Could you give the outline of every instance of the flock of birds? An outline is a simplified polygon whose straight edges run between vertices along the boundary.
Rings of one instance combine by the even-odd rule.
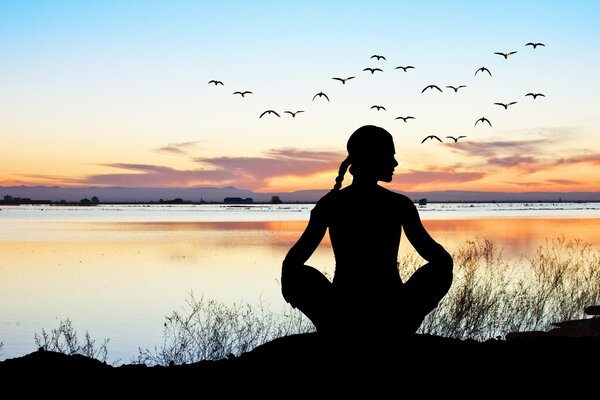
[[[356,78],[356,76],[348,76],[344,77],[332,77],[333,80],[340,81],[344,86],[349,81]],[[322,98],[330,103],[330,97],[325,93],[321,91],[313,96],[312,101]],[[282,117],[277,111],[270,109],[263,112],[258,116],[261,118],[266,115],[273,115],[277,117]],[[508,52],[494,52],[494,54],[502,56],[506,60],[519,51],[510,51]],[[421,94],[430,89],[444,92],[440,87],[434,84],[429,84],[422,89]],[[475,70],[474,77],[480,72],[485,73],[492,77],[491,71],[487,67],[483,66]],[[517,100],[505,103],[497,102],[493,104],[501,106],[506,110],[511,106],[517,104]],[[425,137],[420,143],[423,143],[429,140],[436,140],[443,143],[441,138],[436,135],[432,134]],[[454,93],[458,93],[459,89],[466,88],[467,85],[462,84],[456,86],[450,85],[444,86],[454,91]],[[377,72],[384,72],[381,68],[366,67],[362,71],[371,73],[371,75]],[[285,110],[283,114],[290,114],[293,119],[299,114],[305,112],[304,110],[295,110],[297,111]],[[478,123],[487,124],[492,127],[490,120],[485,117],[481,117],[475,121],[475,128]],[[243,97],[254,93],[245,89],[244,91],[235,91],[231,94]],[[411,69],[417,68],[411,64],[404,66],[398,66],[394,69],[400,69],[404,72],[408,72]],[[225,86],[222,80],[212,79],[207,83],[216,86]],[[529,92],[524,97],[531,96],[534,100],[538,97],[545,97],[544,93],[537,93]],[[447,139],[451,139],[456,143],[461,139],[467,138],[464,134],[459,136],[446,136]],[[538,42],[528,42],[525,46],[531,46],[534,50],[539,46],[545,46],[545,44]],[[394,120],[401,120],[406,123],[409,119],[416,119],[412,116],[398,116]],[[385,56],[377,54],[373,54],[369,59],[386,60]],[[374,105],[369,108],[371,109],[387,111],[385,107],[380,105]]]

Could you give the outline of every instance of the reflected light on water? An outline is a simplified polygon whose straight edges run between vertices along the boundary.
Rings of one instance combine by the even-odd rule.
[[[164,317],[183,306],[189,292],[228,303],[243,301],[255,304],[261,299],[275,312],[286,307],[279,290],[280,267],[285,254],[298,238],[306,225],[306,221],[192,222],[128,222],[3,221],[0,230],[0,340],[6,344],[0,359],[23,355],[34,350],[33,335],[43,329],[49,330],[58,326],[58,321],[70,318],[75,328],[82,332],[89,331],[94,339],[110,338],[109,357],[128,363],[139,347],[151,347],[161,342]],[[490,218],[459,220],[425,220],[424,224],[434,239],[453,251],[466,240],[489,238],[506,256],[533,255],[537,246],[554,237],[578,238],[596,245],[600,245],[600,233],[597,218],[547,219]],[[332,276],[334,269],[333,253],[327,236],[308,263]],[[400,256],[413,250],[403,237]]]

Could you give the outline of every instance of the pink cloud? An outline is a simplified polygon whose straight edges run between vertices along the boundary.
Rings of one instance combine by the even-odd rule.
[[[175,154],[188,154],[188,153],[185,149],[189,147],[191,147],[196,143],[198,142],[195,141],[190,141],[192,142],[187,142],[171,143],[166,146],[161,147],[155,150],[155,151]]]
[[[575,180],[563,179],[550,179],[546,181],[553,184],[562,185],[579,185],[581,182]]]
[[[255,190],[266,186],[269,179],[282,176],[289,176],[308,177],[320,172],[337,170],[346,154],[329,151],[303,150],[288,148],[270,150],[262,157],[222,157],[204,158],[198,157],[193,159],[204,167],[195,169],[181,170],[159,165],[120,163],[104,164],[109,167],[124,171],[107,174],[100,174],[79,178],[69,178],[39,175],[35,177],[53,183],[80,185],[121,186],[128,187],[177,187],[200,186],[221,186],[228,185]],[[177,145],[189,146],[192,142]]]
[[[492,141],[488,142],[484,141],[466,141],[461,143],[461,146],[452,146],[452,149],[456,152],[461,152],[465,153],[469,156],[477,156],[487,158],[492,158],[501,157],[507,154],[532,154],[536,155],[543,154],[542,147],[550,143],[550,141],[546,139],[536,139],[534,140],[508,141]]]
[[[495,165],[508,168],[524,164],[533,164],[539,161],[535,158],[530,156],[525,157],[519,156],[510,156],[508,157],[494,157],[487,160],[489,164]]]
[[[594,165],[600,165],[600,154],[597,153],[593,154],[589,154],[578,156],[574,156],[566,158],[562,158],[556,161],[556,165],[570,164],[581,163],[588,163]]]
[[[195,158],[194,160],[199,163],[212,165],[218,169],[223,169],[242,176],[248,176],[263,181],[269,178],[280,176],[309,176],[319,172],[333,170],[337,170],[341,161],[346,157],[344,153],[325,151],[314,151],[300,150],[287,148],[272,150],[266,153],[266,157],[231,157]]]
[[[119,169],[139,172],[135,173],[119,173],[94,175],[81,179],[79,183],[84,184],[115,186],[140,187],[157,187],[166,186],[170,187],[181,186],[188,186],[210,184],[220,185],[223,184],[230,184],[234,179],[234,175],[225,170],[178,170],[168,167],[152,165],[116,163],[106,165]]]

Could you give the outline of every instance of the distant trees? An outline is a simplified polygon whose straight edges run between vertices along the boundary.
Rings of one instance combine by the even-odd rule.
[[[98,197],[97,196],[93,196],[91,199],[85,198],[81,199],[79,203],[80,205],[85,206],[96,205],[100,203],[100,201]]]

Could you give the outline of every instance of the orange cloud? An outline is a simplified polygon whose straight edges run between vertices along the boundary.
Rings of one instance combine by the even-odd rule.
[[[485,177],[487,173],[481,172],[458,172],[453,170],[437,171],[427,171],[411,170],[410,172],[400,173],[394,173],[394,179],[395,183],[402,185],[404,189],[410,189],[419,185],[430,183],[459,183],[476,181]]]
[[[338,152],[325,151],[301,150],[289,148],[269,150],[263,157],[233,157],[193,158],[205,168],[182,170],[164,166],[144,164],[117,163],[105,164],[106,166],[126,171],[107,174],[98,174],[80,178],[69,178],[39,175],[36,179],[55,184],[135,187],[180,187],[203,186],[223,186],[227,185],[254,190],[266,187],[272,179],[289,176],[302,177],[313,176],[322,172],[337,171],[339,164],[346,155]],[[177,148],[190,146],[192,142],[187,142],[173,147]],[[172,149],[168,152],[178,153]]]

